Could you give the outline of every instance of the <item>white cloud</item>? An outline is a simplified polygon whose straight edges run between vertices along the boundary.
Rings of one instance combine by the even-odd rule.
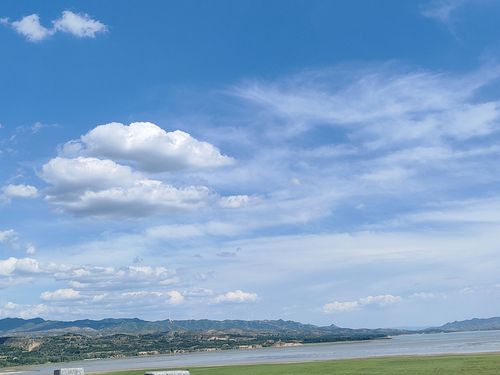
[[[90,158],[80,157],[71,159],[59,157],[52,159],[42,167],[41,176],[45,181],[56,187],[58,191],[64,192],[68,192],[105,189],[117,186],[130,186],[143,177],[127,166],[120,165],[110,160],[103,160],[95,158]]]
[[[382,307],[390,305],[401,302],[402,298],[398,296],[394,296],[389,294],[380,295],[364,297],[354,301],[342,301],[344,302],[335,301],[328,303],[323,306],[323,312],[326,313],[343,312],[347,312],[359,309],[370,305],[374,305]]]
[[[7,198],[33,198],[37,197],[38,193],[38,189],[34,186],[22,184],[10,184],[2,187],[3,196]]]
[[[10,24],[17,32],[25,37],[28,41],[35,42],[39,42],[53,35],[53,31],[41,25],[39,17],[37,14],[31,14],[33,15],[26,16],[19,20],[15,21]],[[8,21],[4,21],[3,23],[8,23]]]
[[[55,301],[72,300],[81,298],[80,292],[75,290],[71,288],[66,288],[64,289],[60,289],[50,292],[52,291],[46,291],[42,293],[41,292],[40,298],[44,301]]]
[[[219,205],[224,208],[239,208],[254,204],[258,202],[259,198],[253,196],[243,195],[233,195],[235,196],[230,196],[222,197],[219,201]]]
[[[78,37],[83,38],[87,37],[94,38],[96,34],[106,32],[108,28],[102,22],[92,19],[89,15],[81,13],[74,13],[70,11],[63,11],[61,17],[53,22],[54,30],[71,34]]]
[[[330,69],[303,72],[291,77],[270,82],[256,82],[243,84],[233,91],[248,110],[248,138],[259,144],[267,144],[271,147],[253,147],[255,156],[251,161],[241,160],[236,168],[216,175],[212,181],[226,181],[227,192],[236,185],[245,186],[245,192],[266,198],[246,213],[246,223],[258,222],[261,227],[292,225],[291,220],[310,222],[328,217],[339,225],[369,225],[367,216],[357,213],[344,223],[337,213],[354,206],[364,206],[366,214],[385,205],[391,210],[413,210],[419,201],[442,201],[451,190],[464,196],[479,194],[480,186],[492,185],[499,169],[495,161],[500,155],[497,145],[500,128],[500,103],[495,96],[481,94],[498,82],[499,67],[493,65],[462,75],[403,68],[396,63],[357,68],[334,67]],[[239,204],[239,199],[223,200],[220,205]],[[325,145],[317,136],[324,133],[330,136]],[[237,215],[231,222],[238,222]]]
[[[175,269],[169,269],[162,266],[150,266],[142,265],[140,266],[112,267],[92,266],[71,267],[61,271],[55,270],[54,277],[56,280],[69,282],[73,287],[78,289],[99,290],[108,290],[138,288],[143,288],[152,286],[167,285],[175,284],[178,280]]]
[[[235,95],[262,110],[265,115],[278,120],[277,126],[281,125],[275,137],[295,136],[318,126],[328,125],[340,129],[346,129],[350,132],[352,141],[372,148],[396,144],[425,141],[429,143],[448,138],[462,140],[491,133],[496,127],[500,118],[499,102],[495,101],[479,101],[471,100],[479,89],[488,84],[499,75],[499,68],[495,66],[467,75],[456,77],[449,75],[423,71],[413,72],[398,70],[388,66],[356,71],[349,71],[341,68],[303,73],[289,79],[273,83],[254,83],[241,86],[234,90]]]
[[[233,291],[229,291],[214,298],[214,303],[221,303],[228,302],[237,303],[254,302],[258,300],[258,294],[254,293],[245,292],[241,290],[237,290]]]
[[[36,274],[42,272],[40,268],[39,262],[35,259],[31,258],[22,258],[8,257],[10,258],[0,260],[0,276],[25,275],[29,275]]]
[[[157,180],[148,179],[139,173],[126,166],[120,165],[110,160],[80,157],[71,159],[56,157],[42,167],[41,177],[53,186],[46,196],[48,201],[65,210],[76,214],[94,216],[114,217],[141,216],[183,210],[188,210],[201,207],[211,200],[213,193],[205,186],[190,186],[177,188]]]
[[[178,305],[183,303],[184,301],[184,297],[180,292],[176,291],[170,291],[166,293],[168,294],[169,299],[168,303],[174,305]]]
[[[69,201],[64,201],[53,195],[47,197],[50,202],[70,212],[80,215],[103,217],[131,217],[146,216],[161,213],[170,213],[178,211],[189,210],[202,207],[210,196],[209,188],[193,186],[179,189],[168,185],[164,185],[161,181],[149,180],[142,180],[136,182],[133,186],[125,187],[118,187],[97,191],[86,191],[75,200]]]
[[[12,229],[10,229],[6,230],[0,231],[0,243],[4,243],[11,242],[17,240],[18,236],[17,232],[16,231]]]
[[[58,32],[67,33],[82,38],[88,37],[93,39],[99,33],[107,32],[107,27],[100,21],[92,19],[86,14],[81,14],[68,11],[63,11],[61,17],[53,21],[52,20],[53,28],[48,28],[42,25],[38,14],[34,14],[24,17],[17,21],[10,22],[7,18],[0,19],[1,24],[12,27],[15,31],[24,36],[29,42],[39,42],[44,40]]]
[[[66,143],[62,149],[62,154],[72,156],[90,156],[107,158],[117,161],[130,161],[139,169],[152,172],[160,172],[192,168],[210,168],[233,164],[235,160],[224,155],[214,146],[209,143],[197,140],[187,133],[179,130],[167,132],[155,124],[147,122],[136,122],[127,126],[119,123],[112,123],[98,126],[83,136],[79,140]]]
[[[179,130],[169,133],[154,124],[142,122],[125,125],[114,123],[98,126],[76,141],[67,142],[60,150],[60,155],[47,162],[39,173],[40,177],[52,186],[47,192],[46,199],[61,209],[79,215],[102,217],[132,217],[164,214],[201,208],[205,206],[238,208],[257,202],[257,197],[242,195],[220,197],[205,186],[193,186],[175,187],[161,180],[149,178],[145,173],[171,171],[189,168],[198,169],[228,165],[235,161],[231,158],[221,154],[219,150],[208,143],[196,140],[188,134]],[[119,164],[120,162],[133,164],[132,166]]]

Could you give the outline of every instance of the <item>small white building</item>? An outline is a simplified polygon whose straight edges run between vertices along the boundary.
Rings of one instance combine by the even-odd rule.
[[[63,368],[55,370],[54,371],[54,375],[84,375],[84,369],[82,368]]]

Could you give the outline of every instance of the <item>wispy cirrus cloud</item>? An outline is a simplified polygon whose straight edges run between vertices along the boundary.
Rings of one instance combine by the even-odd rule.
[[[443,23],[451,28],[453,19],[452,20],[453,15],[457,10],[465,5],[471,1],[469,0],[432,0],[422,7],[421,12],[423,16],[431,18]]]

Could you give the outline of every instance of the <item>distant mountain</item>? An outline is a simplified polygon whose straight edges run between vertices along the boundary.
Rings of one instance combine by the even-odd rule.
[[[445,324],[439,327],[428,329],[431,331],[451,332],[470,331],[495,330],[500,330],[500,317],[494,317],[490,318],[482,319],[477,318],[461,321],[456,321]]]
[[[40,318],[30,319],[27,320],[19,318],[6,318],[0,320],[0,332],[3,332],[17,329],[21,327],[23,327],[26,329],[36,326],[44,322],[44,320]]]
[[[218,321],[214,320],[177,320],[147,321],[139,319],[114,319],[92,320],[60,321],[45,320],[40,318],[33,319],[8,318],[0,320],[0,335],[7,336],[15,336],[31,334],[51,334],[74,333],[91,335],[128,334],[150,334],[166,332],[185,331],[250,331],[302,333],[308,332],[340,329],[334,325],[326,327],[318,327],[314,325],[298,323],[293,321],[275,320],[257,320],[253,321],[233,320]]]

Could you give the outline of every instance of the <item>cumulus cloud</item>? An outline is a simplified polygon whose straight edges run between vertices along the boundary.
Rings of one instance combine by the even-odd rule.
[[[0,259],[0,278],[33,277],[48,278],[61,283],[65,283],[71,289],[79,292],[86,291],[90,293],[97,293],[125,290],[130,290],[165,287],[178,283],[179,279],[175,269],[162,266],[136,265],[123,266],[71,265],[51,262],[47,263],[40,262],[36,259],[27,257],[23,258],[10,257],[6,259]],[[72,293],[68,288],[55,292],[48,292],[44,295],[46,300],[58,296],[62,293],[70,294]]]
[[[260,199],[257,197],[246,195],[233,195],[235,196],[230,196],[222,197],[219,201],[219,205],[224,208],[239,208],[251,205],[257,203]]]
[[[37,197],[38,193],[38,189],[34,186],[22,184],[10,184],[3,187],[2,190],[3,196],[9,199],[12,198],[33,198]]]
[[[142,265],[142,266],[111,267],[89,266],[72,267],[59,272],[57,270],[54,274],[55,280],[70,282],[74,288],[96,290],[104,290],[109,291],[111,290],[154,286],[175,284],[178,280],[175,269],[170,269],[160,266],[155,267]]]
[[[110,160],[103,160],[95,158],[89,158],[81,157],[69,159],[67,158],[57,157],[52,159],[42,167],[41,176],[45,181],[54,186],[62,193],[86,190],[98,190],[110,188],[117,186],[129,186],[143,177],[139,174],[134,172],[130,167],[126,166],[120,165]]]
[[[239,208],[255,204],[260,200],[256,196],[240,195],[221,197],[206,186],[186,186],[176,187],[158,179],[153,179],[147,174],[185,169],[198,169],[218,167],[234,163],[234,159],[224,155],[213,145],[200,141],[181,131],[167,132],[153,123],[140,122],[127,125],[112,123],[96,127],[76,141],[67,142],[60,150],[60,155],[50,160],[41,168],[40,177],[52,187],[47,192],[45,198],[60,209],[78,215],[113,218],[145,216],[191,210],[207,206],[229,208]]]
[[[169,304],[176,305],[182,304],[184,301],[184,297],[180,292],[176,291],[168,291],[167,294],[169,298]]]
[[[102,22],[92,19],[88,14],[80,14],[69,11],[63,11],[61,17],[53,22],[54,30],[66,33],[68,33],[81,38],[87,37],[94,38],[99,33],[107,32],[107,27]]]
[[[99,217],[134,217],[190,210],[203,207],[208,205],[233,208],[237,208],[249,205],[257,201],[255,197],[240,195],[221,197],[205,186],[186,186],[176,187],[158,179],[153,179],[146,174],[152,173],[190,169],[212,168],[233,164],[235,159],[224,155],[214,146],[206,142],[200,141],[188,134],[179,130],[167,132],[153,123],[138,122],[127,125],[113,123],[97,126],[78,140],[68,142],[60,148],[60,155],[48,161],[42,168],[39,174],[42,179],[52,186],[47,192],[45,198],[60,209],[74,214]]]
[[[371,305],[375,305],[381,307],[391,305],[399,302],[403,299],[401,297],[388,294],[384,295],[381,295],[364,297],[357,300],[351,301],[335,301],[328,303],[323,306],[323,312],[326,313],[343,312],[347,312],[355,310]]]
[[[40,298],[45,301],[51,301],[72,300],[80,298],[81,298],[80,293],[80,292],[71,288],[68,288],[64,289],[60,289],[50,292],[52,291],[46,291],[42,293],[41,292]]]
[[[140,216],[182,210],[188,210],[203,206],[212,198],[212,192],[205,186],[190,186],[178,188],[166,184],[161,181],[149,179],[127,166],[120,165],[110,160],[103,160],[95,158],[81,157],[70,159],[57,157],[42,166],[41,177],[54,187],[48,192],[46,197],[48,201],[65,210],[76,214],[94,216],[116,217],[125,216]]]
[[[11,257],[0,261],[0,288],[31,282],[35,280],[51,280],[56,283],[65,285],[59,289],[43,291],[40,295],[40,299],[44,303],[39,305],[22,305],[10,303],[0,308],[0,315],[13,314],[27,316],[37,312],[41,314],[48,313],[81,316],[95,313],[95,308],[105,309],[110,314],[121,308],[125,310],[149,309],[153,306],[178,306],[185,302],[184,294],[180,291],[168,289],[174,284],[178,283],[175,269],[171,269],[161,266],[135,265],[118,267],[89,265],[85,266],[68,265],[55,263],[41,263],[31,258],[24,258],[20,259]]]
[[[25,37],[29,41],[34,42],[38,42],[43,40],[54,34],[53,33],[53,30],[47,28],[41,25],[39,17],[37,14],[31,14],[33,15],[26,16],[17,21],[15,21],[10,24],[13,29],[17,32]],[[4,19],[2,23],[7,25],[9,24],[8,20]]]
[[[62,155],[78,156],[90,156],[111,159],[117,161],[127,161],[132,163],[141,170],[152,172],[161,172],[193,168],[209,168],[218,167],[235,163],[232,158],[223,154],[214,146],[209,143],[197,140],[187,133],[179,130],[168,132],[153,123],[145,122],[137,122],[129,125],[125,125],[118,123],[112,123],[98,126],[82,136],[80,140],[67,142],[62,149]]]
[[[67,33],[82,38],[87,37],[94,38],[99,33],[107,32],[107,27],[100,21],[92,19],[89,15],[82,13],[76,13],[69,11],[63,11],[61,17],[51,22],[53,25],[50,29],[42,25],[38,14],[34,14],[24,17],[19,20],[11,22],[6,18],[0,20],[1,24],[12,27],[15,31],[24,36],[29,42],[39,42],[48,38],[58,32]]]
[[[226,302],[237,303],[254,302],[258,300],[258,294],[254,293],[245,292],[241,290],[237,290],[231,291],[219,295],[214,298],[214,303],[224,303]]]
[[[32,258],[21,258],[9,257],[8,259],[0,260],[0,276],[7,276],[15,274],[32,274],[41,272],[38,261]]]

